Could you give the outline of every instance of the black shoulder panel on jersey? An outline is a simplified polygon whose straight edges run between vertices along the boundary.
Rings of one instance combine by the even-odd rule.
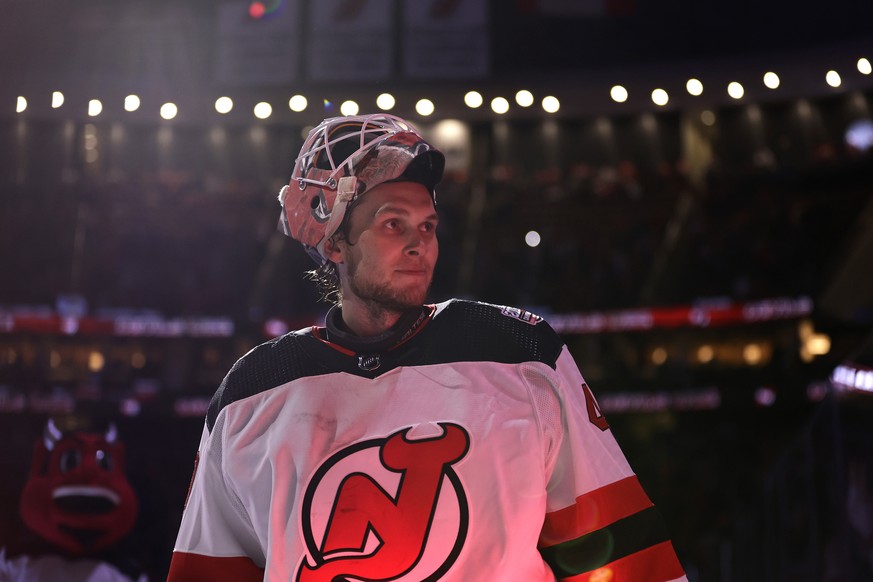
[[[225,377],[212,399],[208,408],[206,420],[208,428],[211,432],[219,412],[228,404],[273,388],[300,377],[323,374],[328,371],[328,362],[318,362],[306,355],[301,343],[312,338],[302,331],[287,334],[257,346],[237,361]]]
[[[528,312],[519,309],[463,300],[451,300],[440,310],[422,334],[427,334],[427,354],[420,357],[423,363],[442,363],[456,361],[489,361],[501,363],[519,363],[533,361],[545,363],[554,369],[563,346],[563,341],[547,322]]]
[[[458,362],[490,362],[503,363],[542,362],[554,369],[564,342],[544,320],[523,310],[464,300],[451,300],[438,306],[436,314],[411,338],[383,351],[372,353],[356,353],[348,348],[338,350],[312,335],[308,329],[294,332],[260,345],[241,358],[231,369],[214,395],[207,411],[207,427],[211,431],[220,412],[227,405],[300,378],[342,372],[373,379],[400,366],[418,366]],[[360,357],[376,358],[377,367],[362,367]]]

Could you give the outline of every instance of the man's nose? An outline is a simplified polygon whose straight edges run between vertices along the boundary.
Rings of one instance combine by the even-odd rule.
[[[426,248],[425,235],[417,230],[412,230],[407,236],[405,251],[409,256],[417,256],[425,254]]]

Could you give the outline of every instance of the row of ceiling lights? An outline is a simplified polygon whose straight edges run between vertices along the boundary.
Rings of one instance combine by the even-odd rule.
[[[376,99],[376,106],[383,111],[391,111],[396,105],[396,98],[391,93],[382,93]],[[420,115],[426,117],[434,113],[436,105],[429,99],[424,98],[416,101],[415,110]],[[289,108],[295,112],[304,112],[310,104],[304,95],[293,95],[289,101]],[[266,102],[260,102],[253,107],[253,115],[259,119],[268,119],[273,113],[273,106]],[[214,106],[216,111],[222,115],[233,111],[234,103],[230,97],[222,96],[216,100]],[[502,114],[507,113],[511,105],[505,97],[494,97],[491,102],[491,108],[495,113]],[[515,101],[520,107],[531,107],[535,101],[533,94],[526,90],[516,92]],[[540,101],[544,111],[555,114],[560,108],[560,102],[555,96],[546,96]],[[479,108],[484,102],[483,96],[478,91],[470,91],[464,96],[465,103],[471,108]],[[160,114],[163,119],[170,120],[178,116],[178,107],[172,101],[161,105]],[[142,103],[138,95],[128,95],[124,100],[124,110],[130,112],[138,111]],[[344,115],[357,115],[360,110],[358,103],[352,100],[346,100],[340,106],[340,113]],[[99,116],[103,110],[103,103],[98,99],[91,99],[88,105],[88,115],[92,117]],[[63,106],[65,98],[61,91],[53,91],[51,105],[54,110]],[[21,114],[28,108],[28,102],[24,96],[19,96],[16,111]],[[330,101],[324,100],[324,108],[328,109],[333,106]]]
[[[498,96],[491,99],[490,106],[494,113],[501,115],[510,111],[510,101],[504,97]],[[376,106],[383,111],[391,111],[396,105],[396,98],[389,93],[381,93],[376,100]],[[484,97],[478,91],[468,91],[463,98],[468,108],[476,109],[484,104]],[[435,104],[429,99],[423,98],[416,102],[415,111],[425,118],[435,112]],[[304,95],[294,95],[287,104],[293,112],[304,112],[310,104]],[[628,91],[623,85],[614,85],[610,90],[610,97],[617,103],[627,102],[630,96]],[[272,105],[266,102],[260,102],[253,107],[253,115],[259,119],[268,119],[273,113]],[[530,107],[536,102],[533,94],[527,90],[519,90],[515,96],[515,102],[521,107]],[[658,106],[666,106],[670,98],[668,92],[660,87],[651,91],[651,101]],[[224,96],[217,99],[214,105],[216,111],[222,115],[232,111],[234,104],[230,97]],[[556,113],[560,108],[560,100],[550,95],[541,99],[542,109],[548,113]],[[160,116],[167,120],[175,119],[179,112],[176,104],[167,101],[160,108]],[[727,94],[734,99],[741,99],[745,93],[745,87],[738,81],[732,81],[727,86]],[[699,79],[691,78],[686,83],[686,91],[693,96],[701,96],[705,87]],[[771,71],[764,74],[762,81],[767,88],[774,90],[780,86],[781,81],[777,73]],[[341,104],[339,110],[342,115],[357,115],[360,109],[358,103],[348,99]],[[137,111],[142,104],[138,95],[128,95],[124,101],[124,109],[129,112]],[[825,74],[825,83],[834,88],[841,87],[842,79],[838,71],[830,70]],[[88,116],[98,117],[103,111],[102,101],[93,98],[88,105]],[[858,71],[866,76],[871,74],[873,67],[867,58],[859,58],[856,64]],[[52,95],[51,107],[57,109],[64,105],[64,94],[56,90]],[[28,102],[24,96],[18,96],[16,111],[21,114],[28,108]],[[325,109],[331,109],[331,101],[324,99]]]

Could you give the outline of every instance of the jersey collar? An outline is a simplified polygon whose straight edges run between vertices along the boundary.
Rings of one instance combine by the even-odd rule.
[[[368,337],[358,336],[348,331],[342,320],[342,312],[340,307],[334,306],[328,312],[325,318],[325,328],[313,328],[315,337],[344,352],[359,353],[377,353],[393,350],[413,337],[429,322],[436,310],[435,305],[424,305],[419,308],[413,309],[403,314],[397,322],[387,331],[376,336]]]

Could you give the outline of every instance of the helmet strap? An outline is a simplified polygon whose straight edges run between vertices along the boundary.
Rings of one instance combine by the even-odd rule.
[[[325,227],[325,238],[318,246],[319,251],[324,257],[324,244],[339,228],[345,215],[348,205],[356,198],[357,178],[353,176],[347,176],[339,179],[337,189],[337,195],[328,220]]]

